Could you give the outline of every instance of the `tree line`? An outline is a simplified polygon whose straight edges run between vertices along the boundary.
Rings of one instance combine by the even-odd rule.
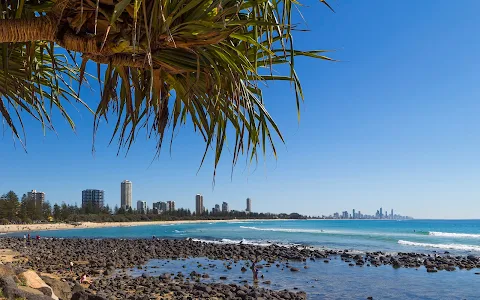
[[[306,217],[296,213],[286,214],[257,213],[253,212],[247,213],[243,211],[218,212],[212,213],[207,210],[201,215],[196,215],[188,209],[180,208],[176,210],[164,212],[160,214],[154,214],[151,209],[144,213],[136,211],[131,208],[126,209],[116,206],[112,209],[107,205],[101,208],[90,205],[83,207],[64,203],[51,205],[48,201],[44,201],[40,206],[32,199],[29,199],[25,193],[21,199],[12,190],[0,197],[0,224],[47,222],[107,222],[152,221],[193,220],[247,219],[305,219]]]

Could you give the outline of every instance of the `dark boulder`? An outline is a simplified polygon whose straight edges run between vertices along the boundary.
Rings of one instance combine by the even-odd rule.
[[[71,300],[107,300],[107,298],[98,295],[94,295],[84,291],[82,292],[77,292],[73,294]]]

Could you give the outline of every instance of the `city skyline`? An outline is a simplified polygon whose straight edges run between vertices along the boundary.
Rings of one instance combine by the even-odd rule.
[[[351,209],[351,214],[347,211],[336,212],[332,214],[318,213],[304,213],[301,215],[316,218],[351,219],[409,219],[414,217],[406,215],[394,214],[394,210],[392,207],[389,214],[387,209],[384,211],[382,206],[377,210],[375,214],[365,214],[355,208]],[[208,209],[203,201],[204,199],[202,194],[196,194],[194,206],[192,210],[189,205],[183,206],[179,206],[179,209],[188,209],[197,214],[197,200],[200,199],[202,204],[202,208],[201,215],[206,211],[217,213],[222,212],[236,211],[239,212],[243,211],[251,213],[252,201],[250,197],[246,198],[246,209],[230,209],[229,203],[225,201],[218,203],[212,203],[212,209]],[[142,213],[159,211],[157,213],[176,210],[176,200],[159,201],[155,200],[148,201],[144,200],[136,200],[136,205],[130,207],[135,211],[143,211]],[[105,191],[96,189],[82,189],[80,206],[75,202],[70,204],[85,208],[84,203],[92,201],[93,206],[99,208],[104,207],[108,205],[111,209],[123,207],[117,204],[113,205],[109,205],[109,203],[104,203],[104,197]],[[51,204],[60,204],[62,203],[50,202],[46,197],[46,193],[38,191],[34,189],[26,193],[27,197],[38,202],[40,198],[40,206],[45,200]],[[123,189],[123,184],[128,183],[130,191],[130,196],[133,200],[133,195],[132,191],[133,181],[125,180],[121,182],[121,189]],[[299,213],[295,211],[284,211],[280,212],[274,211],[257,211],[263,213]],[[421,217],[416,219],[430,219]],[[120,204],[124,201],[120,198]]]

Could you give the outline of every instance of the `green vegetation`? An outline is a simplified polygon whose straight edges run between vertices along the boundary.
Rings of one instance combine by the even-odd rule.
[[[108,205],[101,209],[91,207],[87,208],[78,207],[77,205],[67,205],[66,203],[56,204],[52,207],[49,202],[44,202],[40,208],[35,208],[35,202],[24,195],[20,203],[16,194],[12,190],[0,198],[0,224],[21,223],[44,222],[51,220],[55,222],[118,222],[141,221],[159,221],[182,220],[208,220],[231,219],[304,219],[306,217],[296,213],[284,214],[258,213],[248,213],[241,211],[220,212],[212,213],[207,210],[201,215],[196,215],[188,209],[179,208],[173,211],[169,211],[159,214],[153,214],[152,210],[144,214],[135,211],[131,208],[127,210],[116,207],[112,210]]]
[[[296,56],[328,60],[324,50],[300,50],[295,48],[293,40],[297,30],[303,30],[291,18],[301,3],[293,0],[106,0],[89,1],[69,0],[23,0],[8,2],[0,7],[2,18],[0,22],[0,114],[17,139],[24,143],[23,118],[27,114],[38,120],[44,129],[53,129],[52,108],[56,108],[74,130],[75,126],[64,104],[72,102],[87,106],[80,98],[80,89],[87,84],[87,79],[100,82],[100,94],[93,110],[95,131],[104,120],[112,119],[115,124],[112,137],[118,139],[119,149],[129,149],[141,130],[145,130],[146,136],[157,140],[157,155],[169,127],[173,138],[175,129],[190,121],[205,140],[205,155],[210,149],[215,153],[215,168],[227,143],[227,130],[230,137],[234,165],[243,153],[254,162],[258,155],[272,152],[276,155],[275,140],[283,141],[280,131],[267,110],[260,87],[271,81],[289,81],[294,88],[298,110],[303,98],[302,88],[294,66]],[[86,74],[89,61],[93,68],[97,80]],[[329,7],[324,0],[319,1]]]

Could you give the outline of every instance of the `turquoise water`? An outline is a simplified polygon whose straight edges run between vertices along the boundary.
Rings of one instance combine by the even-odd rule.
[[[40,236],[61,237],[125,238],[150,238],[154,236],[161,238],[190,238],[220,243],[237,243],[241,241],[245,243],[262,244],[276,243],[281,244],[296,244],[337,249],[344,249],[366,251],[407,252],[409,251],[424,252],[437,251],[464,254],[471,253],[480,256],[480,220],[408,220],[404,221],[382,220],[293,220],[291,221],[236,221],[216,223],[205,223],[144,226],[82,229],[51,231],[42,232]]]

